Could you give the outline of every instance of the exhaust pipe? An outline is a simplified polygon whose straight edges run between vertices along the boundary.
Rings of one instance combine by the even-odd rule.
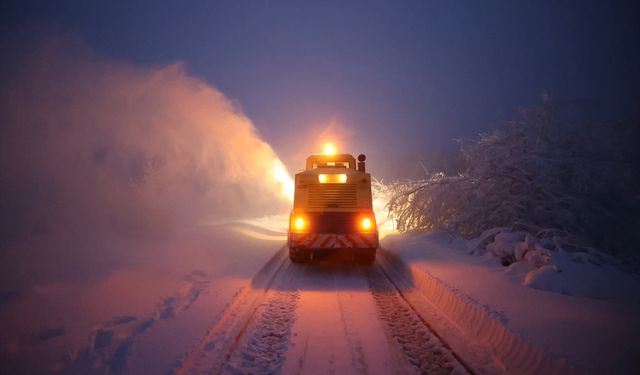
[[[361,172],[365,172],[365,164],[366,156],[363,154],[359,154],[361,155],[358,155],[357,171]]]

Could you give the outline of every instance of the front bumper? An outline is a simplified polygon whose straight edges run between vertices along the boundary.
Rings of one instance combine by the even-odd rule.
[[[288,246],[295,248],[324,249],[338,249],[361,248],[378,248],[378,236],[377,232],[373,233],[342,233],[338,234],[334,233],[296,233],[288,232]]]

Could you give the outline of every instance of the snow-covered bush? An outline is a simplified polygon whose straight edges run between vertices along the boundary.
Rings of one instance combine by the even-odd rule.
[[[516,261],[524,251],[517,246],[555,250],[593,252],[593,248],[614,254],[634,252],[640,239],[639,161],[640,156],[635,143],[640,132],[637,124],[618,124],[610,126],[575,126],[560,118],[548,97],[541,107],[522,109],[520,121],[511,121],[508,128],[481,135],[478,140],[461,144],[461,151],[466,162],[465,170],[457,175],[432,174],[423,179],[391,183],[388,187],[390,216],[396,220],[398,231],[443,229],[468,238],[482,237],[478,247],[494,252],[501,257],[512,257]],[[506,231],[513,233],[508,236],[516,236],[508,254],[499,254]],[[505,228],[488,234],[484,232],[493,228]]]

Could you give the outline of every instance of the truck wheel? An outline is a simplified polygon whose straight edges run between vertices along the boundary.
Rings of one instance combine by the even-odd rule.
[[[375,260],[376,250],[375,248],[371,249],[362,249],[356,250],[355,257],[356,264],[357,263],[363,265],[371,265],[373,264]]]
[[[291,260],[292,263],[307,263],[311,261],[311,251],[307,249],[297,248],[289,248],[289,256]]]

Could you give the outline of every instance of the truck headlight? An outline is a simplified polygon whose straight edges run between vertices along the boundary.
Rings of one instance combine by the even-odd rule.
[[[318,180],[320,184],[329,183],[346,183],[347,181],[347,175],[345,174],[319,174],[318,176]]]

